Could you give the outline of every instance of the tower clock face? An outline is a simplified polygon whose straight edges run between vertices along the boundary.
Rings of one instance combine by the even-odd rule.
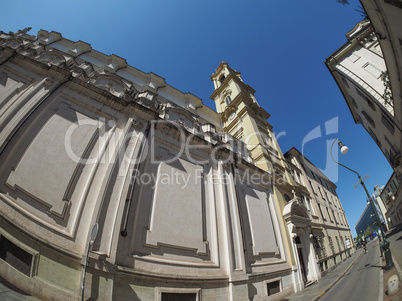
[[[232,112],[229,117],[229,120],[232,120],[236,115],[236,113],[234,112]]]

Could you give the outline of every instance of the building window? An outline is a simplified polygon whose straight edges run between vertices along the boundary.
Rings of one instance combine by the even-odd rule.
[[[377,67],[370,63],[366,63],[363,67],[367,72],[377,79],[381,76],[381,72]]]
[[[293,171],[293,176],[295,180],[295,181],[299,183],[300,182],[298,178],[297,172],[294,170]]]
[[[347,80],[342,76],[341,77],[342,81],[344,85],[348,88],[349,88],[349,84]]]
[[[396,0],[385,0],[384,2],[391,5],[395,6],[402,9],[402,1]]]
[[[347,58],[354,63],[361,57],[353,53],[351,53]]]
[[[225,79],[225,75],[222,75],[219,80],[221,84],[222,84]]]
[[[362,113],[367,121],[375,128],[375,123],[373,119],[372,119],[370,115],[369,115],[364,111],[362,111]]]
[[[373,102],[365,93],[360,90],[361,89],[356,88],[356,91],[359,96],[366,101],[366,102],[371,109],[375,111],[375,106]]]
[[[308,210],[308,207],[305,196],[301,194],[300,193],[300,198],[302,202],[305,206]]]
[[[161,301],[196,301],[197,299],[197,294],[195,293],[168,293],[162,292],[161,297]]]
[[[332,223],[333,223],[333,221],[331,215],[330,215],[328,207],[326,207],[326,210],[329,218]]]
[[[337,244],[338,250],[341,251],[341,249],[338,237],[336,236],[335,236]]]
[[[330,247],[333,254],[335,254],[335,250],[332,238],[330,235],[328,238]]]
[[[318,187],[318,189],[323,200],[324,199],[325,200],[324,196],[323,195],[320,187]]]
[[[34,256],[21,248],[3,236],[0,236],[0,258],[19,271],[27,276],[32,276],[32,267],[34,260]]]
[[[395,190],[399,187],[399,183],[394,179],[391,180],[393,181],[389,184],[393,185],[392,184],[394,185],[394,190]]]
[[[315,214],[310,198],[307,197],[306,200],[307,198],[307,202],[309,210],[310,211],[312,215],[316,215]]]
[[[393,134],[395,132],[394,125],[394,124],[390,117],[384,112],[382,112],[382,122],[389,131]]]
[[[227,96],[226,96],[225,100],[227,105],[229,105],[232,101],[230,95],[229,95]]]
[[[300,183],[303,185],[305,185],[303,178],[301,173],[298,174],[300,181]]]
[[[358,114],[357,113],[357,118],[356,123],[360,124],[364,127],[365,127],[363,118]]]
[[[309,180],[308,180],[314,194],[317,194],[314,188],[314,186],[313,186],[311,181]]]
[[[381,149],[381,143],[378,139],[374,132],[371,128],[368,128],[368,131],[373,140],[377,143],[377,144]]]
[[[321,215],[324,221],[325,219],[326,221],[326,219],[322,211],[321,206],[322,205],[318,204],[318,207]]]
[[[334,210],[332,210],[333,216],[336,224],[338,224],[338,222],[335,215]]]
[[[358,108],[358,106],[356,101],[350,94],[349,97],[351,99],[352,103],[357,110]]]
[[[267,283],[267,292],[268,296],[270,296],[272,295],[280,292],[280,281],[278,280],[279,281],[275,281]]]
[[[385,140],[392,149],[393,145],[393,144],[385,134],[384,136]]]

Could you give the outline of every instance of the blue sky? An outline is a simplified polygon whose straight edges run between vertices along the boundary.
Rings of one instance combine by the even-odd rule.
[[[273,126],[283,153],[293,146],[303,152],[307,158],[322,170],[332,169],[330,177],[338,187],[337,192],[345,210],[353,235],[356,235],[354,227],[366,204],[364,190],[360,187],[354,190],[353,185],[358,180],[355,174],[340,167],[339,173],[333,171],[331,165],[327,163],[328,141],[338,138],[351,148],[348,154],[339,158],[340,162],[358,171],[361,175],[370,174],[370,179],[365,182],[371,194],[375,185],[384,186],[393,172],[382,153],[361,125],[354,124],[351,114],[331,75],[324,64],[324,60],[346,41],[345,35],[362,17],[356,10],[358,1],[351,1],[351,5],[343,6],[332,0],[285,1],[273,0],[179,0],[49,1],[12,0],[3,2],[0,14],[0,30],[7,32],[32,27],[30,34],[35,34],[41,29],[60,32],[65,38],[75,41],[80,40],[91,44],[94,49],[109,54],[115,54],[126,59],[129,64],[145,72],[153,72],[165,78],[167,83],[184,92],[190,92],[201,98],[205,105],[215,109],[214,102],[208,97],[214,92],[210,76],[221,61],[227,61],[232,68],[241,72],[243,80],[257,91],[255,95],[261,106],[271,114],[269,121]],[[303,145],[303,141],[308,134],[321,130],[321,136]],[[331,131],[325,131],[325,123],[332,121]]]

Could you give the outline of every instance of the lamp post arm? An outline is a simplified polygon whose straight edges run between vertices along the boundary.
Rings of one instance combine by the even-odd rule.
[[[351,171],[357,175],[361,184],[363,187],[365,191],[368,198],[371,199],[371,197],[364,183],[361,178],[360,174],[354,170],[342,164],[335,160],[333,156],[332,150],[334,143],[339,139],[335,139],[332,144],[331,147],[331,156],[334,162],[343,167]]]
[[[342,164],[335,160],[332,153],[332,149],[334,144],[339,139],[335,139],[332,143],[330,153],[331,151],[331,156],[334,162],[343,167],[351,171],[357,175],[361,184],[363,187],[366,193],[368,199],[367,200],[370,204],[372,209],[375,214],[376,220],[381,232],[382,243],[380,244],[380,248],[381,254],[383,253],[385,254],[386,262],[386,269],[390,268],[390,267],[394,266],[391,255],[391,252],[389,248],[389,243],[386,241],[381,224],[378,213],[375,207],[374,202],[369,193],[364,183],[361,178],[360,174],[354,170]]]
[[[335,139],[332,144],[331,147],[331,158],[332,158],[334,162],[343,167],[353,172],[358,176],[359,180],[361,180],[361,178],[359,174],[359,173],[352,169],[340,163],[334,159],[332,151],[334,143],[338,140],[339,141],[338,139]]]

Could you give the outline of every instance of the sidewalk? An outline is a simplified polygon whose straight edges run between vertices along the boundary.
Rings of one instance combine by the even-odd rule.
[[[302,291],[288,297],[283,300],[296,301],[315,301],[319,299],[335,285],[344,275],[363,253],[363,249],[358,249],[352,256],[348,258],[343,261],[333,270],[329,272],[316,283],[308,287]]]
[[[402,285],[400,281],[402,280],[402,272],[401,268],[402,264],[402,225],[398,225],[400,226],[392,229],[385,234],[385,236],[390,245],[394,266],[388,270],[384,270],[384,293],[385,291],[384,300],[387,301],[396,301],[402,300]],[[399,284],[400,290],[395,294],[391,296],[387,296],[387,284],[389,278],[395,275],[399,276]],[[383,260],[384,267],[386,264],[385,260]]]

